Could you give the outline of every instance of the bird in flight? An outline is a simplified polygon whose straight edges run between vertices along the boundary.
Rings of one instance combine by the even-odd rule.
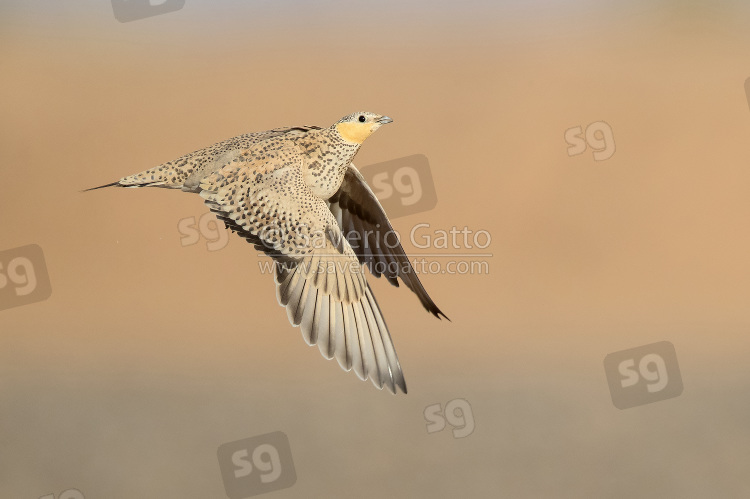
[[[374,277],[382,276],[394,286],[399,286],[399,279],[416,295],[424,308],[437,318],[446,317],[427,294],[404,251],[383,208],[363,177],[351,162],[366,138],[392,119],[370,112],[358,112],[344,117],[328,128],[309,126],[282,128],[237,136],[153,168],[86,191],[108,187],[156,187],[177,189],[200,194],[211,211],[231,229],[274,260],[277,299],[286,309],[290,322],[300,328],[308,345],[317,345],[325,359],[335,358],[345,371],[353,370],[361,380],[370,379],[377,388],[387,387],[392,393],[407,392],[404,376],[382,313],[362,270],[365,266]]]

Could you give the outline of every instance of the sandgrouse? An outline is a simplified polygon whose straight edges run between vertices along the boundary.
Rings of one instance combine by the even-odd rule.
[[[294,326],[299,326],[308,345],[317,345],[326,359],[336,358],[343,369],[355,371],[362,380],[370,379],[380,390],[386,385],[394,395],[397,388],[407,393],[404,376],[382,313],[362,270],[365,265],[374,277],[383,277],[397,287],[399,279],[417,295],[422,305],[435,317],[445,316],[427,294],[405,253],[380,203],[359,172],[351,162],[366,138],[392,119],[370,112],[358,112],[344,117],[328,128],[309,126],[282,128],[237,136],[156,167],[89,190],[112,186],[173,188],[200,194],[212,212],[231,229],[274,260],[277,298]]]

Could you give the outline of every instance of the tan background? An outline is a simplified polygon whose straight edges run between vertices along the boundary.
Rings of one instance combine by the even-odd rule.
[[[0,166],[2,170],[0,250],[36,243],[45,251],[53,292],[50,300],[0,312],[0,497],[34,498],[76,487],[88,498],[225,498],[215,451],[223,443],[279,430],[289,436],[298,477],[296,485],[267,497],[748,497],[750,309],[750,113],[742,84],[750,74],[750,10],[733,3],[657,2],[603,5],[599,2],[466,3],[424,2],[215,2],[188,0],[183,11],[125,24],[116,23],[108,1],[47,2],[33,9],[17,1],[0,6]],[[410,394],[394,397],[356,379],[306,346],[276,302],[270,277],[258,275],[258,258],[248,245],[234,238],[224,250],[209,253],[204,242],[182,248],[177,222],[206,212],[197,196],[154,189],[77,192],[138,171],[233,135],[291,124],[327,124],[359,108],[387,114],[396,120],[366,143],[357,160],[360,166],[418,153],[429,157],[439,203],[431,211],[394,220],[402,233],[417,223],[491,231],[490,275],[425,275],[422,282],[453,323],[431,319],[406,290],[373,283],[405,369]],[[612,406],[602,363],[608,353],[664,340],[674,343],[686,389],[678,398],[621,411]],[[448,430],[428,435],[423,417],[425,406],[465,398],[472,404],[477,429],[469,437],[454,440]],[[590,152],[568,158],[564,130],[602,120],[611,125],[618,150],[610,160],[595,163]]]

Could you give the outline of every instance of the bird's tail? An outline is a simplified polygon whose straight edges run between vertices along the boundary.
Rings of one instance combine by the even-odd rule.
[[[82,190],[81,192],[85,192],[100,189],[107,187],[118,186],[119,188],[120,184],[118,180],[117,182],[115,182],[99,186]]]
[[[81,192],[85,192],[110,187],[123,187],[134,188],[145,187],[182,188],[184,173],[175,169],[171,164],[165,164],[139,173],[124,177],[117,181],[92,188],[85,189]]]

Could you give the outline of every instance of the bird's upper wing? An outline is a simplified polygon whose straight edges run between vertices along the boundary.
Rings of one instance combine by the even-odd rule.
[[[200,192],[200,184],[203,179],[267,140],[283,137],[288,138],[303,135],[313,130],[320,130],[315,126],[302,126],[280,128],[237,136],[184,155],[176,159],[138,173],[124,177],[117,181],[87,190],[91,190],[109,186],[130,187],[155,187],[177,189],[190,192]]]
[[[258,132],[242,135],[226,140],[208,148],[192,153],[174,161],[178,164],[183,164],[190,167],[187,171],[187,175],[182,186],[182,191],[195,192],[200,192],[200,183],[205,177],[218,170],[261,142],[282,136],[287,137],[302,135],[311,130],[321,129],[315,126],[302,126],[300,127],[290,127],[278,128],[262,132]]]
[[[229,227],[275,260],[275,278],[278,301],[284,306],[293,325],[300,326],[305,340],[310,345],[317,344],[322,354],[329,359],[335,356],[343,369],[353,369],[361,379],[370,379],[379,389],[386,385],[394,394],[397,387],[406,393],[406,385],[389,332],[373,294],[365,279],[361,265],[324,201],[314,195],[303,181],[300,156],[293,148],[287,148],[270,155],[263,153],[243,155],[203,179],[200,185],[202,196],[211,210]]]
[[[434,303],[422,285],[386,215],[382,206],[355,166],[350,164],[340,188],[328,201],[330,210],[336,218],[349,243],[354,249],[360,261],[365,264],[373,275],[377,277],[384,276],[392,285],[397,286],[399,277],[408,288],[416,294],[424,307],[436,317],[447,317]]]

